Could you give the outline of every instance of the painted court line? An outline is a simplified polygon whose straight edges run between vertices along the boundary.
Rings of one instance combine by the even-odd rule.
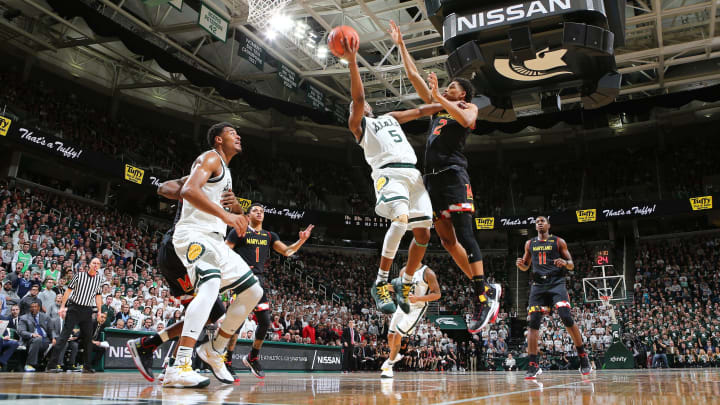
[[[479,401],[479,400],[495,398],[514,395],[532,392],[541,391],[548,389],[562,388],[582,383],[585,381],[576,382],[552,386],[546,387],[540,387],[532,389],[502,393],[488,395],[477,397],[445,402],[437,403],[433,405],[450,405],[471,402]]]

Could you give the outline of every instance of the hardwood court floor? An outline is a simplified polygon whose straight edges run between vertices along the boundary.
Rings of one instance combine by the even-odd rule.
[[[720,404],[720,369],[695,369],[689,370],[625,371],[597,371],[584,380],[578,372],[547,372],[536,382],[524,380],[523,372],[461,374],[439,373],[396,373],[394,380],[381,380],[378,373],[329,374],[269,373],[263,381],[242,373],[240,382],[233,385],[223,385],[214,380],[208,388],[195,390],[162,388],[159,384],[148,384],[137,372],[110,372],[87,375],[80,374],[10,373],[0,374],[0,404],[23,405],[27,404],[78,405],[101,404],[116,405],[133,403],[150,404],[250,403],[255,404],[417,404],[560,404],[684,404],[701,405]]]

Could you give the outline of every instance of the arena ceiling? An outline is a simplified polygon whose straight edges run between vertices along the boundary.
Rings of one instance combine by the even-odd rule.
[[[285,32],[268,33],[262,22],[249,25],[247,0],[202,0],[229,22],[227,42],[219,41],[197,24],[200,0],[185,0],[180,11],[168,3],[152,6],[141,0],[94,0],[93,4],[105,14],[132,22],[136,31],[191,61],[201,69],[257,93],[301,104],[305,102],[305,92],[289,90],[278,78],[277,67],[267,62],[260,68],[239,55],[240,38],[248,37],[260,45],[266,54],[298,73],[301,81],[310,84],[339,103],[350,102],[348,68],[340,61],[320,51],[328,31],[335,25],[351,25],[359,32],[362,43],[359,60],[368,99],[378,111],[409,108],[420,102],[405,76],[396,50],[386,31],[391,18],[401,27],[406,43],[418,66],[426,72],[437,72],[442,81],[447,81],[441,37],[426,18],[424,1],[418,0],[291,0],[282,13],[287,17],[279,24],[294,27]],[[346,143],[350,138],[343,127],[317,124],[308,120],[288,117],[271,110],[256,110],[242,100],[227,100],[211,88],[197,87],[181,74],[168,73],[153,59],[148,60],[128,50],[118,38],[98,36],[81,18],[64,19],[44,0],[0,0],[0,39],[77,77],[94,82],[111,91],[146,100],[160,107],[183,112],[208,120],[230,120],[247,128],[268,133],[278,133],[316,141]],[[718,32],[718,0],[628,0],[627,4],[626,45],[616,50],[618,68],[624,76],[620,101],[720,84],[720,36]],[[515,105],[519,115],[540,114],[539,98],[529,98]],[[534,135],[532,127],[510,138],[523,141]],[[564,99],[563,104],[578,103],[578,99]],[[298,26],[303,26],[303,35],[294,35]]]

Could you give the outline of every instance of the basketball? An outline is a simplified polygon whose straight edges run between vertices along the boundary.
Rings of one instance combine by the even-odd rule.
[[[342,41],[343,38],[354,38],[358,43],[359,41],[358,34],[356,30],[349,26],[344,25],[333,28],[328,36],[328,47],[332,54],[337,57],[343,57],[345,52],[344,47]]]

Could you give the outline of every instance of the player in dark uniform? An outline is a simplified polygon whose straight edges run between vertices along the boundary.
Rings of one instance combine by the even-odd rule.
[[[169,199],[179,200],[172,227],[165,233],[158,247],[158,254],[157,259],[159,272],[167,281],[170,295],[186,307],[194,297],[194,287],[190,281],[185,267],[177,256],[172,242],[175,225],[179,220],[182,210],[182,201],[180,197],[180,191],[187,177],[179,179],[166,181],[159,186],[157,191],[159,195]],[[155,378],[152,370],[153,352],[166,341],[180,338],[184,322],[181,321],[153,335],[131,340],[126,343],[132,358],[139,371],[148,381],[153,382]],[[243,211],[231,190],[223,195],[222,204],[226,209],[241,215]],[[214,323],[224,315],[225,307],[219,296],[211,310],[208,323]]]
[[[276,233],[261,228],[264,218],[264,206],[254,202],[248,209],[249,223],[245,236],[238,236],[234,228],[229,232],[225,243],[244,259],[267,292],[264,279],[265,266],[270,255],[271,248],[280,254],[287,257],[293,255],[308,240],[315,225],[310,225],[304,230],[299,232],[299,240],[289,246],[282,242]],[[262,379],[265,375],[258,358],[259,352],[271,323],[271,309],[268,297],[264,294],[254,311],[258,323],[253,344],[250,353],[243,358],[243,362],[255,376]],[[229,341],[227,353],[233,354],[238,332]],[[232,370],[232,355],[226,363],[228,370]]]
[[[572,270],[574,265],[566,243],[563,239],[549,233],[550,224],[546,216],[540,216],[535,219],[538,236],[527,241],[525,245],[524,256],[517,259],[516,266],[523,271],[527,271],[532,264],[533,281],[529,301],[529,311],[530,319],[529,324],[528,343],[529,365],[525,379],[533,380],[543,372],[538,366],[537,359],[539,331],[544,313],[549,313],[552,309],[556,310],[560,318],[574,342],[580,359],[580,372],[584,375],[588,375],[591,371],[590,363],[584,347],[579,328],[571,316],[571,308],[569,296],[566,286],[564,269]]]
[[[426,142],[424,176],[426,188],[429,193],[434,212],[434,226],[443,246],[450,254],[456,263],[472,282],[478,300],[475,305],[472,317],[468,325],[469,332],[476,333],[496,318],[500,308],[501,284],[489,284],[485,281],[481,250],[474,234],[474,201],[467,168],[468,164],[463,152],[467,137],[474,128],[478,113],[478,107],[471,103],[474,91],[471,81],[461,78],[455,78],[441,94],[436,74],[430,73],[427,84],[420,75],[405,45],[400,31],[395,23],[391,21],[390,34],[401,55],[406,72],[418,95],[427,104],[440,103],[446,110],[436,114],[431,119],[428,138]]]

